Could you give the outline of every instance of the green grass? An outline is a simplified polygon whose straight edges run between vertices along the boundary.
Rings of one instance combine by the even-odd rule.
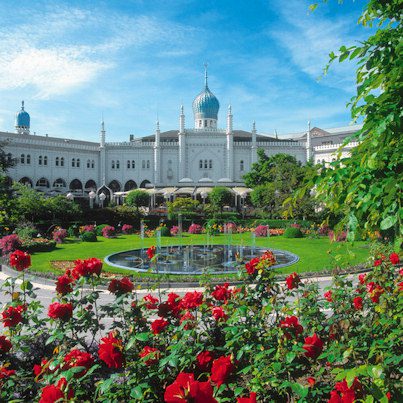
[[[268,248],[285,250],[295,253],[301,259],[294,265],[277,270],[280,273],[289,273],[295,271],[299,273],[308,272],[317,272],[327,269],[338,267],[345,267],[362,263],[368,258],[369,250],[365,242],[357,242],[352,245],[348,243],[331,243],[327,237],[316,239],[303,238],[297,239],[289,239],[281,237],[256,238],[256,246]],[[35,253],[32,257],[32,271],[47,272],[55,271],[51,266],[50,261],[83,259],[93,257],[103,259],[108,255],[116,252],[155,245],[156,240],[152,238],[141,240],[138,235],[122,235],[114,239],[108,239],[98,236],[98,242],[90,243],[70,240],[64,244],[58,245],[54,251]],[[162,238],[162,245],[193,244],[204,244],[206,240],[206,235],[185,235],[181,241],[176,238]],[[251,245],[251,233],[233,234],[231,243],[235,244]],[[104,270],[114,273],[129,274],[135,275],[133,271],[121,269],[104,264]],[[216,244],[226,244],[227,240],[225,235],[213,236],[212,242]],[[138,273],[139,276],[151,277],[149,273]]]

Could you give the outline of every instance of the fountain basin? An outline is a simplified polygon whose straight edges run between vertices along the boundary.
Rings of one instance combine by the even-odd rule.
[[[146,272],[151,270],[153,273],[176,274],[183,274],[200,275],[205,273],[214,274],[235,273],[238,271],[238,267],[253,258],[263,255],[267,248],[233,245],[176,245],[159,248],[157,261],[151,264],[150,260],[147,258],[146,249],[135,249],[116,253],[109,255],[105,258],[105,262],[111,266],[138,272]],[[299,260],[299,256],[287,251],[270,249],[276,257],[277,263],[272,269],[280,268],[294,264]]]

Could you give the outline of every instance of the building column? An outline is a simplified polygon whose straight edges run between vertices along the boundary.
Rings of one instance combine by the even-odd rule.
[[[180,180],[186,177],[186,147],[185,124],[185,118],[183,106],[181,106],[180,123],[179,134],[178,138],[179,142],[179,170],[178,174]]]
[[[233,118],[231,106],[230,104],[228,108],[227,121],[226,135],[227,143],[226,147],[227,155],[227,163],[226,176],[233,182],[234,163],[233,140]]]
[[[309,163],[307,162],[311,161],[312,154],[311,145],[311,124],[309,120],[308,123],[308,127],[306,145],[306,162]]]
[[[256,125],[255,121],[253,122],[252,133],[251,152],[251,164],[255,163],[256,161],[257,154],[256,149],[256,142],[257,136]]]
[[[105,141],[106,135],[104,122],[103,119],[101,123],[100,142],[100,152],[99,171],[99,175],[98,186],[99,188],[104,185],[106,185],[106,156]]]
[[[159,122],[157,119],[156,125],[156,129],[154,147],[154,165],[153,180],[155,185],[158,185],[160,182],[160,131]]]

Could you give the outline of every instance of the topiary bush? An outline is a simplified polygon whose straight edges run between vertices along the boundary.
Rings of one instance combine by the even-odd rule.
[[[159,229],[162,237],[170,237],[171,235],[170,229],[168,227],[164,226],[160,227]]]
[[[80,235],[80,239],[84,242],[96,242],[97,240],[97,236],[95,232],[85,232]]]
[[[109,227],[109,224],[101,224],[96,226],[95,231],[97,236],[103,236],[103,230],[105,227]]]
[[[290,227],[285,230],[284,235],[285,238],[302,238],[303,236],[303,234],[300,228],[292,227]]]

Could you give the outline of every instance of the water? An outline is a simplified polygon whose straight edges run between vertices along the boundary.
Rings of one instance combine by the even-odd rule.
[[[238,245],[227,245],[197,245],[160,247],[157,262],[159,273],[176,274],[190,274],[199,275],[206,272],[213,273],[237,273],[239,264],[240,266],[254,257],[261,256],[268,248],[253,247]],[[151,266],[143,249],[132,250],[113,254],[105,258],[105,262],[112,266],[141,272],[151,270],[156,272],[155,265]],[[287,251],[276,250],[272,250],[276,257],[277,264],[271,268],[277,268],[291,265],[299,260],[298,256]],[[238,255],[241,262],[237,262],[236,257]]]

